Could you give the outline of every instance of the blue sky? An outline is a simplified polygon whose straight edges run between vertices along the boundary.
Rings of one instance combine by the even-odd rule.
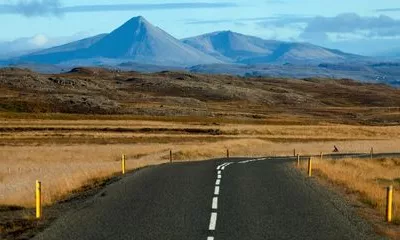
[[[18,46],[29,45],[33,47],[46,47],[74,40],[81,38],[111,31],[132,17],[142,15],[150,22],[178,38],[188,37],[221,30],[230,30],[267,39],[308,42],[328,47],[337,48],[345,51],[369,55],[393,49],[400,48],[400,1],[394,0],[265,0],[198,1],[149,0],[143,1],[111,0],[0,0],[0,27],[2,31],[0,42],[13,41],[19,44]]]

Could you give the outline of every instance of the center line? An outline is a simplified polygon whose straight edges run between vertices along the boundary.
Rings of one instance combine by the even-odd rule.
[[[220,175],[221,173],[221,171],[218,171],[217,174]]]
[[[221,166],[221,170],[225,170],[225,168],[229,166],[231,164],[233,164],[231,162],[227,164],[222,167]]]
[[[218,186],[215,187],[214,195],[219,195],[220,187]]]
[[[217,179],[215,185],[220,185],[221,179]]]
[[[213,200],[212,205],[212,209],[216,210],[218,207],[218,197],[214,197]]]
[[[214,237],[210,236],[206,239],[209,240],[214,240]]]
[[[224,163],[220,165],[217,167],[217,170],[219,170],[228,163]]]
[[[218,179],[222,179],[220,178],[223,176],[219,175],[217,177]]]
[[[209,229],[210,230],[214,231],[216,227],[217,215],[217,213],[216,212],[212,212],[211,215]]]

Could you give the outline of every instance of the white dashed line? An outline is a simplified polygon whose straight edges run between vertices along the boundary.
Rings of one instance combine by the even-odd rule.
[[[220,189],[220,187],[218,186],[216,186],[214,191],[214,195],[219,195]]]
[[[217,167],[217,178],[215,184],[214,195],[212,202],[212,210],[215,211],[218,209],[218,196],[220,192],[220,187],[222,175],[222,171],[226,169],[225,168],[233,163],[234,162],[230,162],[222,164],[218,166]],[[216,229],[217,217],[217,212],[213,212],[212,211],[210,220],[209,229],[210,231],[214,231]],[[214,238],[213,236],[209,236],[208,235],[207,240],[214,240]]]
[[[218,197],[214,197],[212,203],[212,208],[213,210],[217,210],[218,206]]]
[[[217,218],[217,214],[216,212],[212,212],[211,215],[210,221],[209,230],[214,231],[216,227]]]

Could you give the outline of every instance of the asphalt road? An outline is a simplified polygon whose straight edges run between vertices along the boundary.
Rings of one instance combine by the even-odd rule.
[[[168,164],[146,168],[128,175],[121,180],[110,185],[79,208],[71,211],[57,220],[48,228],[34,238],[47,240],[80,239],[93,240],[127,239],[198,240],[237,240],[266,239],[347,239],[352,240],[381,239],[373,233],[371,227],[355,216],[352,208],[334,194],[322,188],[290,166],[292,159],[278,158],[264,159],[225,159],[196,162]]]

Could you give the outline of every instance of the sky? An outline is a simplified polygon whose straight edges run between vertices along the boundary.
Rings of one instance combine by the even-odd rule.
[[[237,0],[209,1],[147,0],[133,1],[123,0],[0,0],[0,28],[2,32],[0,36],[0,55],[10,52],[28,51],[34,48],[44,48],[95,35],[110,32],[131,18],[139,15],[145,17],[148,21],[164,30],[179,39],[216,31],[229,30],[266,39],[301,42],[307,42],[348,52],[366,55],[376,55],[389,54],[395,51],[400,51],[400,1],[396,0],[264,0]]]

